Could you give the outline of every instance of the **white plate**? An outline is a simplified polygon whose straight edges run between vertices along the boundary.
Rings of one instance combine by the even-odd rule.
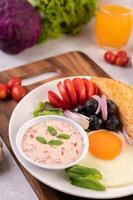
[[[105,191],[101,192],[85,189],[79,188],[71,185],[70,183],[65,176],[64,171],[51,171],[40,168],[31,164],[22,157],[18,151],[16,144],[16,135],[18,130],[23,123],[32,118],[32,113],[34,109],[39,102],[39,101],[43,101],[47,100],[47,94],[48,90],[55,90],[53,91],[58,92],[56,86],[59,80],[54,81],[41,85],[32,91],[22,99],[20,103],[15,108],[10,120],[9,129],[9,136],[11,145],[14,152],[17,158],[27,171],[40,181],[49,186],[60,191],[77,196],[81,197],[90,198],[105,199],[112,198],[121,197],[133,194],[133,185],[125,186],[126,187],[112,188],[108,189]],[[65,79],[60,79],[60,80],[64,80]],[[85,78],[89,78],[91,77],[87,77]]]

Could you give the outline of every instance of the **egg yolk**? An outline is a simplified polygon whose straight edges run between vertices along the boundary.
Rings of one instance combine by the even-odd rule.
[[[89,151],[95,156],[101,159],[107,160],[111,160],[116,158],[121,152],[123,144],[122,141],[119,136],[115,135],[117,134],[109,131],[101,130],[100,131],[96,131],[91,134],[90,133],[89,140]]]

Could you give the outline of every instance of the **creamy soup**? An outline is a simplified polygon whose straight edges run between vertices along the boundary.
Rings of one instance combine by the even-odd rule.
[[[63,165],[70,163],[78,159],[81,155],[83,148],[83,140],[81,134],[71,125],[69,123],[58,120],[47,120],[47,121],[35,124],[35,125],[28,129],[24,135],[22,142],[22,149],[26,156],[33,161],[42,165],[48,165],[52,166]]]

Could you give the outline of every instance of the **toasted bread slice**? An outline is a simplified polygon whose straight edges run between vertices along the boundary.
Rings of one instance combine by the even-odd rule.
[[[128,85],[118,81],[107,78],[97,77],[93,77],[91,80],[100,88],[101,92],[107,96],[110,99],[115,102],[118,107],[120,113],[120,117],[123,124],[129,136],[131,136],[133,139],[133,88],[129,86]]]

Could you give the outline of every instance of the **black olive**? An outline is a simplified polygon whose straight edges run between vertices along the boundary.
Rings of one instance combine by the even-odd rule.
[[[96,115],[91,115],[89,119],[89,129],[92,130],[97,130],[102,128],[103,124],[103,120]]]
[[[93,98],[91,98],[86,102],[85,107],[85,111],[88,116],[93,115],[91,114],[95,114],[96,111],[98,106],[98,102]]]
[[[107,109],[109,114],[114,114],[115,113],[117,108],[116,105],[112,100],[108,99],[107,102]]]
[[[108,118],[104,123],[104,127],[108,130],[112,131],[116,131],[120,129],[121,126],[120,123],[119,119],[114,115],[109,116]]]

